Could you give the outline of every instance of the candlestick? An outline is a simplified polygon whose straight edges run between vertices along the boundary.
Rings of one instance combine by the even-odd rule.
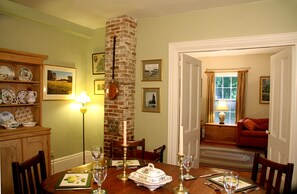
[[[188,189],[183,186],[183,178],[184,180],[183,176],[184,178],[183,173],[183,165],[182,163],[184,156],[183,154],[178,154],[179,165],[180,169],[179,167],[180,172],[179,181],[179,186],[174,188],[173,190],[174,194],[189,194],[189,193]]]
[[[127,121],[124,121],[124,125],[123,138],[123,143],[125,147],[127,144],[127,128],[126,124],[127,126]]]
[[[179,154],[182,155],[183,155],[183,126],[180,126],[179,142]]]
[[[127,147],[128,147],[127,145],[123,145],[123,153],[124,151],[123,155],[124,153],[123,158],[123,173],[118,175],[117,178],[123,181],[127,181],[128,180],[128,176],[126,172],[127,164]]]

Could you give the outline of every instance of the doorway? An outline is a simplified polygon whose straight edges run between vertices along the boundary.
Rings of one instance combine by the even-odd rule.
[[[178,145],[175,143],[178,142],[178,122],[179,118],[178,107],[179,103],[178,100],[179,80],[174,79],[178,73],[178,65],[179,60],[178,57],[180,53],[187,53],[200,52],[202,53],[220,51],[229,51],[236,50],[255,49],[266,48],[282,46],[295,46],[296,49],[297,41],[297,33],[291,33],[287,34],[265,35],[253,37],[244,37],[224,39],[212,40],[194,41],[190,42],[174,43],[169,43],[169,65],[170,63],[169,69],[168,112],[168,152],[167,159],[168,163],[173,164],[177,164],[177,159]],[[297,124],[297,119],[293,119],[290,127],[291,131],[291,138],[297,138],[297,132],[291,129],[296,128]],[[297,158],[294,154],[292,149],[290,149],[289,154],[289,161],[297,163]],[[295,101],[292,101],[292,116],[297,115],[297,106]],[[293,78],[297,73],[297,65],[295,60],[293,63]],[[292,78],[292,83],[295,87],[297,84],[297,80]],[[297,95],[297,91],[293,91],[293,99],[296,99]],[[297,143],[291,140],[291,148],[297,145]],[[297,54],[295,49],[293,57],[297,59]]]

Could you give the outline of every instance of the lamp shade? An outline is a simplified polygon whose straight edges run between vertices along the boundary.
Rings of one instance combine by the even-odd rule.
[[[82,105],[86,104],[86,103],[91,101],[89,96],[88,96],[86,92],[82,91],[84,92],[81,92],[80,96],[77,97],[77,102],[84,104]]]
[[[218,104],[216,108],[217,111],[228,111],[229,110],[227,104],[225,100],[220,100],[219,99]]]

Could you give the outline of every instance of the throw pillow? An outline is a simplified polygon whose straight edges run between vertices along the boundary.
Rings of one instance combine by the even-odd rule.
[[[258,128],[257,128],[254,130],[265,131],[268,129],[268,122],[263,122],[265,123],[260,124]]]
[[[258,128],[259,128],[258,124],[257,124],[253,121],[249,119],[245,119],[243,123],[244,127],[251,131],[253,131]]]

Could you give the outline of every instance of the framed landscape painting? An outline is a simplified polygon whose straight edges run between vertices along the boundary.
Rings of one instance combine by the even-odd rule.
[[[270,77],[268,76],[261,76],[260,79],[260,95],[259,100],[260,98],[260,104],[268,104],[270,100]]]
[[[162,70],[161,66],[162,64],[162,60],[160,59],[157,59],[153,60],[143,60],[142,62],[143,66],[142,71],[142,81],[161,81]]]
[[[104,95],[105,91],[104,93],[105,85],[105,80],[103,79],[97,79],[99,80],[94,80],[94,94],[97,95]]]
[[[58,66],[46,65],[44,66],[43,89],[43,99],[46,100],[73,100],[75,97],[75,90],[76,82],[75,84],[76,76],[76,69],[72,68],[62,67]]]

